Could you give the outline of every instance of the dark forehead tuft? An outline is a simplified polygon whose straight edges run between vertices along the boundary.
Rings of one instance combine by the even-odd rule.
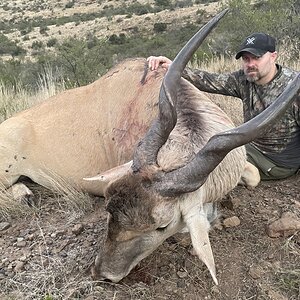
[[[147,188],[146,189],[144,180],[139,176],[132,175],[117,181],[108,188],[106,195],[108,201],[106,209],[111,214],[113,222],[121,223],[119,225],[127,229],[143,229],[143,227],[148,226],[154,223],[154,220],[152,216],[152,212],[154,205],[154,201],[151,194]]]

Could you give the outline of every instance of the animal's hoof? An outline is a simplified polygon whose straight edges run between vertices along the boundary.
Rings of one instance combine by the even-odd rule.
[[[22,183],[16,183],[18,184],[14,184],[11,188],[11,192],[14,200],[20,203],[24,203],[30,206],[35,206],[35,197],[31,190],[25,185]]]

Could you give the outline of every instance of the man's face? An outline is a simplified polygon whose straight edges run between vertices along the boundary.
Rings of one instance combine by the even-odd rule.
[[[242,56],[242,65],[243,69],[248,81],[257,83],[258,84],[262,84],[268,82],[269,82],[269,78],[274,69],[274,65],[277,55],[276,51],[272,53],[270,52],[265,53],[262,57],[258,57],[248,52],[244,52]],[[272,73],[272,78],[270,78],[270,81],[273,77]]]

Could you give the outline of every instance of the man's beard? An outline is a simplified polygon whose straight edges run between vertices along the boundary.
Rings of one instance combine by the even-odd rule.
[[[261,77],[259,74],[257,69],[247,69],[245,72],[246,77],[249,82],[254,82],[258,81]],[[251,76],[247,74],[251,72],[256,72],[256,75],[252,76],[254,75]]]

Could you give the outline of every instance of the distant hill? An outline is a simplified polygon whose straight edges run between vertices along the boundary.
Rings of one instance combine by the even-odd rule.
[[[112,35],[126,34],[126,36],[135,35],[151,35],[160,30],[170,30],[184,25],[188,23],[194,23],[200,18],[207,18],[217,10],[219,2],[186,0],[178,1],[163,0],[149,1],[142,0],[138,1],[134,0],[122,1],[96,0],[74,0],[70,1],[62,0],[44,0],[26,1],[18,0],[14,1],[2,0],[0,6],[0,29],[2,34],[12,43],[25,50],[28,56],[34,54],[35,49],[42,46],[50,48],[54,43],[59,42],[69,37],[82,38],[87,38],[92,35],[98,38],[108,38]],[[0,52],[1,58],[8,58],[12,56],[7,53]]]

